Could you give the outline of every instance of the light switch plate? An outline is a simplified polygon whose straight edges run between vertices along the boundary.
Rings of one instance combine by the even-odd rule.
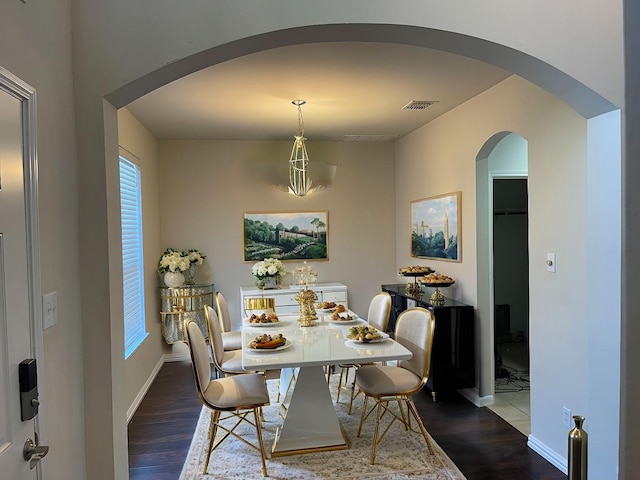
[[[547,253],[546,268],[547,271],[552,273],[556,273],[556,254],[554,253]]]
[[[42,299],[43,321],[43,331],[57,324],[57,292],[53,292],[43,295]]]

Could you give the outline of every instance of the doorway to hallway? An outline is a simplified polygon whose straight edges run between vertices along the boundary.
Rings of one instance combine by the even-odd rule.
[[[528,201],[527,178],[493,178],[493,257],[495,388],[494,404],[489,407],[496,413],[526,435],[530,433],[529,343],[529,308]]]

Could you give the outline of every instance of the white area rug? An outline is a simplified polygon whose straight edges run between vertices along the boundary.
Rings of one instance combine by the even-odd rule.
[[[374,418],[367,419],[360,438],[355,436],[360,418],[362,395],[358,396],[351,415],[347,414],[349,390],[344,390],[336,410],[349,445],[348,450],[304,454],[267,459],[267,468],[270,479],[297,479],[301,480],[320,479],[389,479],[464,480],[462,473],[432,439],[435,455],[430,455],[421,434],[405,431],[399,422],[395,422],[378,448],[375,465],[369,465]],[[212,454],[207,475],[202,474],[208,442],[207,437],[210,415],[208,409],[203,409],[179,480],[247,479],[262,479],[259,452],[250,448],[237,439],[229,437]],[[277,380],[268,380],[271,401],[271,405],[264,409],[263,437],[267,451],[271,449],[276,428],[281,422],[277,400]],[[250,432],[249,439],[255,439],[255,428],[245,424],[243,431]],[[334,374],[331,387],[332,396],[335,400],[337,378]]]

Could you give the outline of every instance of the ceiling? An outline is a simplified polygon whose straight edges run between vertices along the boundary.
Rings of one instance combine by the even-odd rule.
[[[292,140],[297,130],[297,109],[291,101],[302,98],[307,103],[302,107],[305,135],[310,141],[339,141],[344,140],[377,141],[402,137],[507,78],[511,73],[483,62],[433,49],[397,44],[362,42],[335,42],[288,46],[247,55],[199,71],[158,89],[131,103],[126,107],[157,139]],[[424,100],[438,102],[424,110],[408,110],[402,108],[410,102]]]

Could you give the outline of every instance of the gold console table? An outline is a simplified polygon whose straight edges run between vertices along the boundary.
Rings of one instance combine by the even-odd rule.
[[[167,287],[160,287],[160,293],[161,305],[160,309],[162,333],[165,340],[168,344],[183,342],[185,338],[183,327],[185,319],[190,319],[196,322],[199,326],[206,338],[208,338],[208,331],[204,314],[204,305],[214,306],[214,284],[195,284],[175,288]]]

